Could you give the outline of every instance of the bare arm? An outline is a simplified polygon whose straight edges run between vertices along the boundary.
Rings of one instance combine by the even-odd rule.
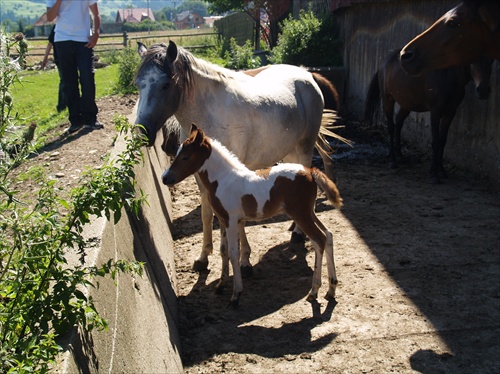
[[[85,46],[92,49],[97,43],[100,34],[101,22],[101,18],[98,6],[98,4],[96,3],[90,6],[90,7],[93,17],[93,21],[94,29],[92,34],[89,38],[89,42]]]
[[[48,57],[52,48],[52,43],[49,42],[47,45],[44,56],[41,67],[42,70],[44,70],[46,66],[48,61]]]
[[[50,8],[47,8],[47,20],[50,22],[54,21],[57,17],[62,0],[57,0],[55,4]]]

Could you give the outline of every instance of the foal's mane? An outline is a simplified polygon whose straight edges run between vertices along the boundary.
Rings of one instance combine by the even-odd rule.
[[[185,94],[189,95],[193,88],[195,72],[201,75],[220,82],[226,82],[232,75],[232,71],[195,57],[192,53],[177,45],[177,57],[172,64],[167,57],[167,44],[161,43],[150,46],[145,54],[137,72],[138,77],[151,63],[156,66],[164,73],[171,76],[175,83],[185,90]]]
[[[214,150],[217,155],[229,163],[234,170],[248,169],[239,159],[239,158],[220,142],[217,140],[212,138],[208,138],[212,146],[212,155]]]

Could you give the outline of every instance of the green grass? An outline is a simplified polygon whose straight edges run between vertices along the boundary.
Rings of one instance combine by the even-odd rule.
[[[56,109],[58,94],[58,90],[59,78],[57,70],[54,69],[49,71],[25,72],[21,74],[21,84],[17,84],[12,88],[11,93],[14,105],[14,111],[17,111],[22,123],[30,123],[33,121],[37,123],[37,137],[43,141],[43,137],[46,132],[62,123],[67,122],[67,109],[59,114]],[[96,84],[96,98],[112,95],[118,79],[118,64],[114,64],[105,68],[97,69],[95,74]]]

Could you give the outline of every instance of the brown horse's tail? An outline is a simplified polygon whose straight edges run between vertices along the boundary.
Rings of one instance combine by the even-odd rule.
[[[340,97],[336,88],[330,81],[322,75],[318,73],[312,72],[313,78],[318,85],[323,95],[324,99],[324,108],[337,111],[337,112],[341,112],[341,108]]]
[[[328,199],[335,207],[340,208],[343,204],[343,200],[340,195],[339,191],[335,183],[327,177],[327,175],[316,168],[311,168],[311,174],[319,188],[324,192]]]
[[[375,73],[370,82],[367,93],[365,104],[364,119],[366,122],[371,124],[375,115],[378,111],[380,107],[380,102],[381,96],[379,82],[378,77],[378,73],[379,72]]]

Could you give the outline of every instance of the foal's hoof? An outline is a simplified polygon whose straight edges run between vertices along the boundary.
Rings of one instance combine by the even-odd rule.
[[[292,232],[291,238],[290,241],[292,243],[304,243],[306,239],[305,235],[297,233],[298,232]]]
[[[325,294],[325,299],[328,301],[335,301],[335,295],[329,292],[327,292],[326,296]]]
[[[242,278],[249,278],[253,276],[253,267],[250,265],[246,266],[242,266],[240,267],[241,273]]]
[[[193,270],[197,272],[203,272],[207,271],[208,267],[208,259],[206,260],[195,260],[195,262],[193,264]]]

